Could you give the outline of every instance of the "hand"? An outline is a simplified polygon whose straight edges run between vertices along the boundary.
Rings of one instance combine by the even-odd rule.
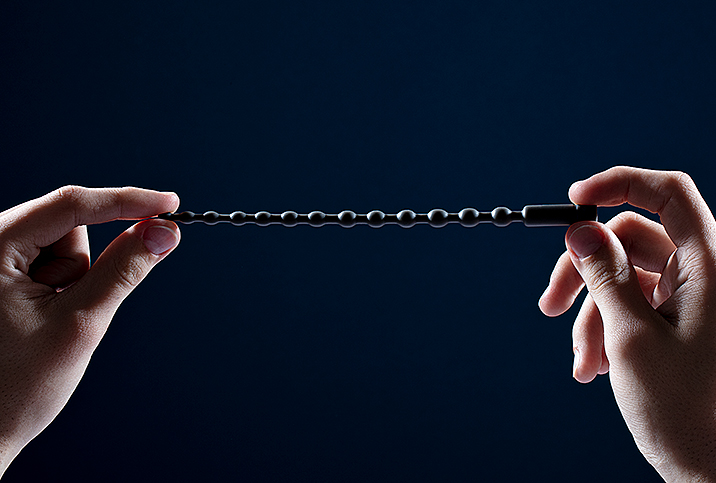
[[[609,372],[611,385],[621,412],[641,452],[667,481],[716,481],[716,221],[693,182],[686,174],[616,167],[574,184],[569,190],[573,203],[616,206],[626,202],[660,215],[663,226],[635,213],[622,213],[604,225],[594,222],[584,222],[571,226],[566,235],[567,252],[557,262],[548,287],[540,301],[541,310],[548,316],[559,316],[572,305],[585,283],[589,293],[574,324],[574,377],[581,382],[589,382],[598,374]]]
[[[177,209],[179,201],[177,195],[133,188],[109,189],[89,189],[77,187],[67,187],[0,213],[0,477],[20,450],[49,424],[64,406],[79,382],[94,350],[103,336],[118,306],[155,265],[179,243],[179,231],[174,223],[156,219],[143,221],[131,227],[113,241],[90,268],[89,247],[86,225],[121,219],[140,219]]]

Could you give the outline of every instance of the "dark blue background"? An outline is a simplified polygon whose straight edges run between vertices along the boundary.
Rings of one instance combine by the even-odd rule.
[[[477,208],[566,201],[569,184],[615,164],[689,171],[710,203],[716,201],[713,160],[716,149],[716,3],[704,1],[361,1],[152,2],[123,0],[98,2],[0,2],[0,157],[3,169],[2,210],[68,183],[92,186],[134,185],[179,192],[183,208],[195,211],[383,211]],[[480,228],[271,228],[191,225],[182,228],[183,242],[122,306],[73,398],[53,424],[24,450],[7,472],[6,481],[530,481],[538,475],[552,481],[660,481],[635,447],[614,403],[606,376],[584,387],[571,379],[571,325],[575,310],[554,321],[541,315],[536,304],[563,245],[564,229]],[[95,256],[128,222],[90,228]]]

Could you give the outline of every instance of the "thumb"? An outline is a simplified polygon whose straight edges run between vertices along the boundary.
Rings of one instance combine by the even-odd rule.
[[[178,245],[180,238],[180,233],[175,223],[166,220],[152,219],[135,224],[120,235],[108,246],[83,277],[70,288],[73,308],[88,310],[106,318],[105,324],[108,325],[111,318],[120,304],[145,277],[151,269]]]
[[[579,272],[600,312],[604,325],[606,339],[611,334],[624,333],[624,324],[634,324],[649,317],[653,310],[643,293],[636,271],[632,265],[621,242],[614,232],[605,225],[595,222],[585,222],[572,225],[566,235],[566,243],[572,263]],[[614,327],[617,322],[621,327]]]

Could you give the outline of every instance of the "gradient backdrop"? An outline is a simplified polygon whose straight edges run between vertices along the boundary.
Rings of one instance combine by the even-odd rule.
[[[96,186],[132,185],[179,192],[183,209],[195,211],[383,211],[477,208],[566,201],[569,184],[617,163],[690,172],[708,201],[716,206],[714,155],[716,151],[716,3],[708,1],[327,1],[23,2],[0,2],[0,154],[2,174],[1,210],[69,183]],[[571,379],[571,326],[576,310],[554,321],[541,315],[536,303],[564,246],[562,228],[526,229],[522,225],[401,229],[244,227],[192,225],[182,227],[183,242],[121,307],[76,393],[54,423],[24,450],[7,472],[6,481],[247,481],[251,482],[478,481],[660,481],[635,447],[613,399],[606,376],[584,387]],[[89,229],[95,257],[129,223],[117,222]]]

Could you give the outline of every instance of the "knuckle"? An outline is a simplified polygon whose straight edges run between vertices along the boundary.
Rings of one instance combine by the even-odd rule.
[[[606,171],[617,176],[625,176],[629,174],[635,170],[632,167],[624,165],[619,165],[611,167]]]
[[[640,222],[641,216],[635,212],[631,211],[626,211],[618,214],[606,223],[607,226],[613,230],[630,226],[637,222]]]
[[[74,185],[67,185],[56,190],[50,195],[52,201],[59,204],[62,209],[75,212],[77,222],[74,224],[79,225],[79,219],[85,220],[83,224],[90,224],[101,218],[106,219],[113,216],[120,217],[122,206],[122,193],[121,189],[104,188],[100,190]]]
[[[86,188],[80,186],[74,185],[67,185],[57,189],[52,195],[57,201],[71,205],[76,205],[81,203],[85,195]]]
[[[644,218],[636,212],[630,211],[620,213],[606,223],[606,225],[615,233],[622,243],[627,253],[631,251],[633,240],[632,236],[628,235],[631,233],[637,232],[644,222]]]
[[[665,210],[667,206],[674,203],[679,206],[692,206],[700,196],[695,183],[691,177],[687,173],[680,171],[670,171],[652,196],[653,197],[658,197],[659,201],[658,205],[657,212],[661,213]]]
[[[697,188],[692,178],[687,173],[680,171],[670,171],[662,187],[662,189],[666,191],[667,194],[670,193],[688,194],[693,192]]]
[[[632,271],[628,264],[624,263],[613,265],[601,262],[596,262],[591,267],[589,279],[589,292],[598,296],[603,296],[608,293],[618,289],[630,282]]]
[[[86,202],[86,193],[87,189],[83,187],[75,185],[66,185],[56,190],[49,195],[52,202],[57,204],[62,210],[75,213],[75,225],[79,225],[79,218],[78,213]]]
[[[117,276],[115,278],[119,286],[127,291],[131,291],[143,280],[146,269],[146,263],[142,260],[132,256],[131,258],[115,262],[113,266]]]
[[[664,182],[666,188],[673,192],[687,192],[691,190],[694,185],[692,178],[686,173],[681,171],[671,171],[667,177],[665,184]]]
[[[694,181],[689,174],[682,171],[673,171],[672,173],[676,180],[677,185],[681,186],[688,189],[694,185]]]

